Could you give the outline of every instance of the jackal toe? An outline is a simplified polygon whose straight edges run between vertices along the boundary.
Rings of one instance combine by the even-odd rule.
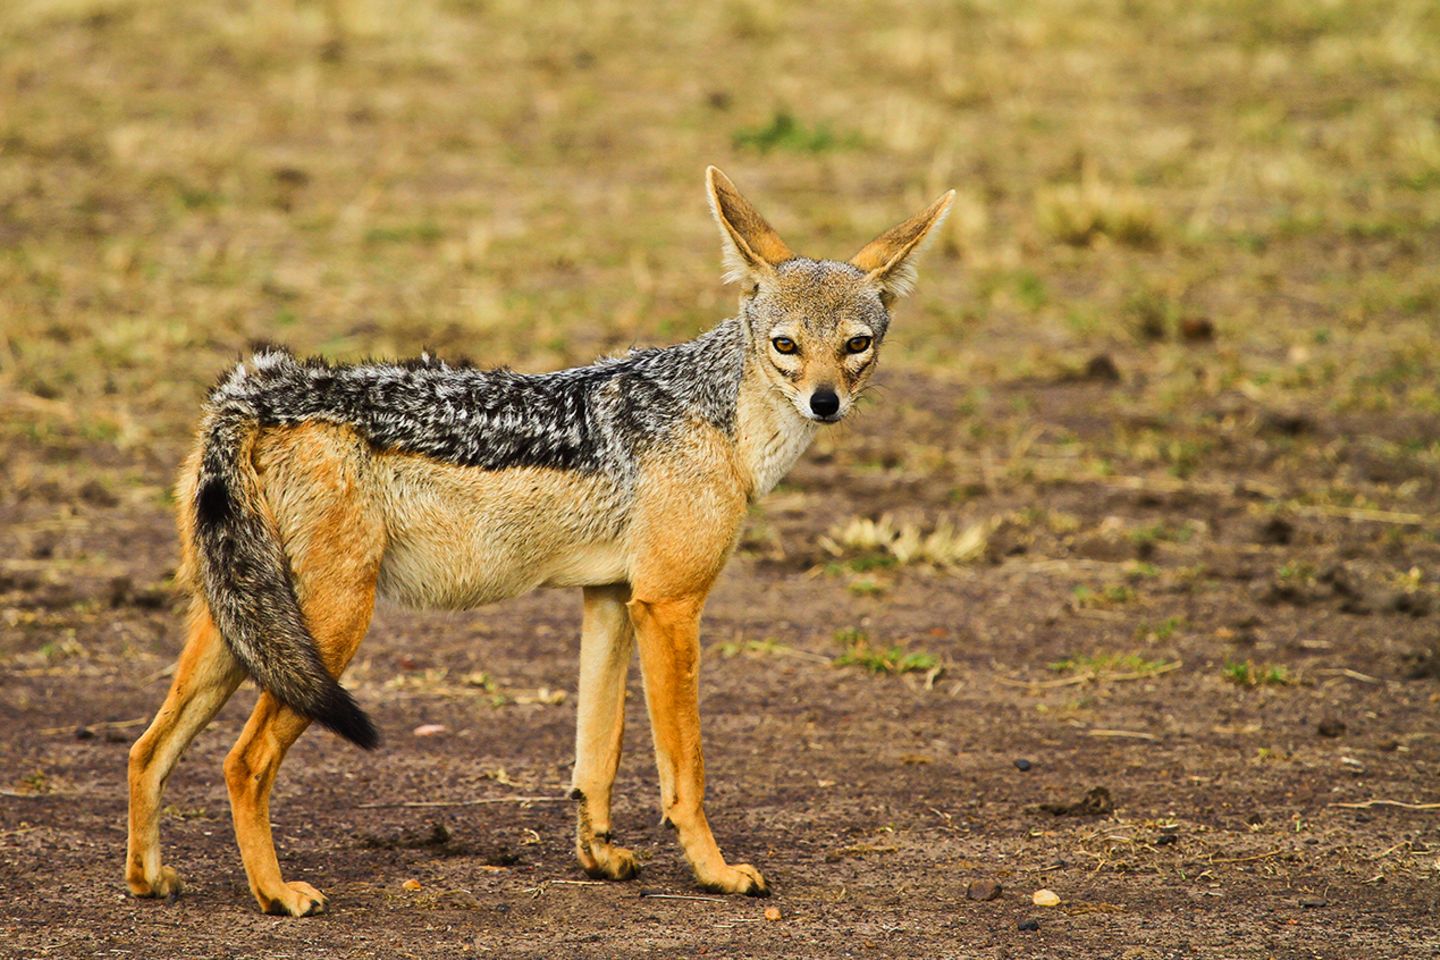
[[[583,870],[590,878],[623,881],[634,879],[640,873],[640,865],[637,855],[630,849],[599,842],[591,842],[588,851],[581,851],[579,858]]]
[[[262,903],[265,914],[298,917],[317,915],[324,912],[328,904],[327,898],[317,889],[309,884],[301,881],[286,882],[282,889]]]
[[[756,897],[770,897],[770,890],[762,874],[752,864],[727,864],[717,877],[698,878],[702,888],[713,892],[744,895]]]
[[[128,889],[133,896],[144,898],[157,898],[176,899],[183,891],[184,886],[175,869],[163,865],[157,878],[148,879],[141,875],[127,876],[126,881]]]

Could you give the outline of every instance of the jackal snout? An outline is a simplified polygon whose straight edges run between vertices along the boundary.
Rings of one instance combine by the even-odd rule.
[[[955,192],[948,192],[919,214],[878,236],[848,261],[816,260],[796,256],[724,174],[712,166],[707,173],[712,212],[721,230],[727,279],[744,283],[740,313],[769,383],[789,400],[801,418],[822,423],[837,423],[849,413],[873,372],[878,350],[889,324],[889,304],[909,291],[915,279],[913,256],[947,213]]]

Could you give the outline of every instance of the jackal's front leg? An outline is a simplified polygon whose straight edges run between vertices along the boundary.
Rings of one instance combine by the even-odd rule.
[[[770,892],[761,873],[749,864],[727,864],[714,840],[703,809],[704,775],[698,708],[699,622],[703,596],[652,602],[634,599],[628,605],[638,636],[639,652],[656,751],[663,816],[677,831],[679,840],[701,887],[720,892],[765,896]]]
[[[585,588],[581,646],[575,765],[572,782],[572,795],[579,803],[577,814],[577,856],[584,871],[594,878],[629,880],[638,873],[638,862],[632,851],[612,844],[610,812],[612,788],[621,753],[625,706],[625,682],[633,646],[633,630],[625,604],[629,598],[628,585]]]

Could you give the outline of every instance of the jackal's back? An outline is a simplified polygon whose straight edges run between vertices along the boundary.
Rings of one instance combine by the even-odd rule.
[[[487,470],[532,467],[624,476],[643,454],[697,418],[729,432],[734,428],[735,402],[743,359],[739,331],[733,324],[724,324],[697,340],[669,348],[642,351],[580,367],[548,374],[526,374],[453,365],[428,357],[403,362],[333,365],[317,360],[300,360],[285,351],[269,347],[235,368],[212,392],[206,414],[213,420],[245,420],[263,427],[318,421],[351,426],[376,450],[414,454],[439,462]]]

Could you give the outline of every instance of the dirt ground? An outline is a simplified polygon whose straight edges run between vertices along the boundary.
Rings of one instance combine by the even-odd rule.
[[[563,800],[570,760],[578,603],[570,593],[546,592],[469,615],[423,615],[383,609],[348,683],[379,720],[387,742],[370,757],[314,731],[293,750],[275,793],[276,834],[287,874],[316,883],[333,899],[330,914],[300,921],[259,916],[244,886],[218,767],[254,696],[245,687],[191,750],[169,786],[165,849],[190,886],[178,903],[130,900],[122,886],[125,749],[162,695],[180,620],[163,582],[174,553],[164,508],[66,486],[15,484],[45,449],[8,449],[3,543],[6,670],[0,679],[7,792],[0,799],[4,956],[409,956],[1416,957],[1438,949],[1435,811],[1336,803],[1434,800],[1440,686],[1415,656],[1434,647],[1433,591],[1392,589],[1378,571],[1440,561],[1433,535],[1396,540],[1394,517],[1265,514],[1253,489],[1279,482],[1257,451],[1238,444],[1208,481],[1024,483],[1006,491],[967,487],[961,515],[1009,518],[991,534],[988,559],[948,572],[878,567],[885,592],[855,591],[817,545],[832,521],[853,512],[953,508],[951,485],[837,465],[832,449],[883,459],[894,438],[886,403],[930,411],[931,442],[953,438],[955,398],[943,386],[891,381],[886,398],[798,467],[736,559],[708,608],[703,698],[712,822],[727,854],[760,864],[776,888],[773,900],[652,898],[697,894],[654,808],[657,791],[636,677],[617,801],[617,833],[645,856],[643,877],[629,884],[587,883],[572,860],[572,806]],[[1124,386],[1069,382],[1018,387],[1043,430],[1086,431]],[[890,675],[833,665],[835,631],[859,627],[880,641],[934,654],[944,669]],[[1069,673],[1047,665],[1091,650],[1140,651],[1139,664]],[[1284,678],[1249,686],[1224,676],[1224,663],[1283,664]],[[1059,816],[1039,805],[1075,803],[1096,786],[1108,790],[1112,812]],[[1133,599],[1089,607],[1078,583],[1138,585]],[[1095,532],[1144,529],[1157,522],[1196,531],[1172,542]],[[988,878],[1003,885],[998,900],[967,900],[967,883]],[[1303,555],[1313,574],[1279,579],[1274,570]],[[489,804],[405,808],[403,802],[479,800]],[[1033,907],[1032,892],[1055,890],[1060,906]],[[1316,421],[1305,428],[1326,435],[1358,425]],[[1036,505],[1065,524],[1024,521]],[[441,735],[413,736],[420,724],[444,724]],[[1150,663],[1181,666],[1130,680]]]
[[[6,0],[0,3],[0,957],[458,957],[1415,958],[1440,952],[1440,143],[1440,7],[1431,0],[1068,0],[872,3],[451,0]],[[126,751],[162,698],[180,638],[170,486],[207,386],[257,339],[342,361],[433,352],[531,371],[693,336],[733,310],[701,186],[706,163],[723,166],[798,252],[841,257],[953,186],[956,205],[885,340],[877,388],[852,422],[822,434],[787,481],[759,505],[706,613],[702,687],[711,823],[725,853],[765,871],[772,900],[699,898],[665,830],[636,676],[614,826],[645,862],[635,883],[587,883],[573,860],[569,781],[579,597],[548,592],[461,616],[382,609],[346,682],[383,728],[383,749],[366,756],[321,732],[304,736],[281,771],[272,810],[283,869],[329,894],[329,914],[293,921],[257,914],[233,842],[220,765],[255,697],[246,686],[193,747],[168,786],[163,849],[189,886],[176,903],[131,900],[123,886]]]

